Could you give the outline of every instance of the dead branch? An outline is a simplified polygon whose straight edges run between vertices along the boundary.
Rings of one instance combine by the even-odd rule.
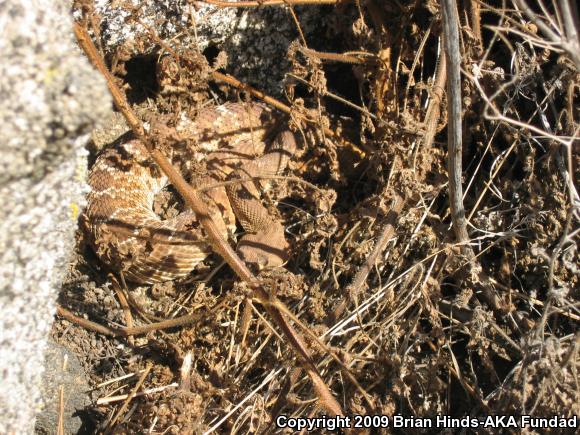
[[[111,328],[75,315],[61,306],[57,306],[57,315],[86,329],[105,335],[113,337],[128,337],[146,334],[153,331],[174,328],[193,324],[199,321],[204,317],[216,312],[225,305],[226,298],[208,311],[201,313],[196,313],[175,318],[161,321],[141,326],[128,327],[122,328]]]

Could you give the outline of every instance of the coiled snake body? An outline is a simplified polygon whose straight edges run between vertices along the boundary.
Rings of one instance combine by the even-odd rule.
[[[225,239],[235,231],[236,216],[247,233],[238,244],[238,252],[245,261],[264,267],[282,266],[287,257],[283,225],[270,215],[259,199],[259,193],[268,177],[281,174],[296,148],[294,135],[286,130],[277,134],[266,153],[266,143],[271,134],[272,120],[271,111],[265,106],[255,103],[229,103],[217,107],[202,109],[195,120],[182,119],[175,128],[179,136],[183,139],[172,157],[173,162],[186,171],[196,165],[205,167],[205,171],[187,174],[193,187],[199,189],[210,210],[210,214]],[[113,269],[122,271],[125,278],[138,283],[155,283],[186,276],[212,251],[202,228],[191,211],[185,211],[170,219],[162,220],[153,210],[154,197],[167,185],[167,179],[156,167],[143,144],[134,139],[107,148],[99,155],[89,174],[90,192],[85,217],[90,240],[99,258]]]

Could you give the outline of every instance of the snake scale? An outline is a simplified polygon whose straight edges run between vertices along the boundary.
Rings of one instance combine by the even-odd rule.
[[[246,233],[239,241],[237,250],[243,260],[261,267],[280,267],[287,259],[287,245],[282,224],[268,213],[260,199],[260,191],[266,188],[267,178],[281,174],[296,150],[295,136],[288,130],[275,132],[275,120],[269,107],[256,103],[227,103],[219,106],[202,109],[193,121],[182,116],[175,129],[179,139],[177,146],[173,147],[171,159],[182,171],[192,186],[200,191],[209,208],[211,216],[226,241],[235,231],[237,218]],[[186,210],[171,218],[161,219],[153,209],[155,197],[167,184],[167,179],[156,167],[143,144],[136,139],[129,139],[108,147],[101,152],[90,171],[88,180],[91,188],[84,217],[90,241],[98,257],[111,268],[122,272],[124,277],[133,282],[145,284],[168,281],[188,275],[212,251],[204,232],[192,211]]]

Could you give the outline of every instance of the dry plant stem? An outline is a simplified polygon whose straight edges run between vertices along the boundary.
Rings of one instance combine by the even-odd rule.
[[[580,65],[578,62],[578,58],[580,58],[580,37],[578,29],[579,21],[577,4],[575,5],[570,2],[570,0],[560,0],[560,4],[566,35],[573,51],[575,52],[574,57],[577,69],[580,69]]]
[[[215,311],[225,305],[225,299],[218,304],[210,309],[209,312],[197,313],[146,325],[127,328],[111,328],[77,316],[72,313],[61,306],[57,306],[57,314],[61,317],[86,329],[105,335],[113,337],[125,337],[141,335],[157,330],[161,330],[188,325],[198,322],[201,318]]]
[[[333,313],[333,320],[337,320],[342,314],[350,302],[356,301],[367,278],[370,272],[375,265],[379,257],[385,249],[389,240],[394,232],[394,226],[401,211],[404,204],[404,200],[400,196],[396,196],[393,204],[386,218],[386,222],[384,225],[372,251],[361,268],[357,272],[352,282],[346,289],[346,297]]]
[[[482,44],[481,23],[481,9],[480,0],[469,0],[470,17],[471,25],[471,29],[476,40],[478,46],[481,50],[483,48]]]
[[[113,274],[109,274],[113,285],[113,287],[116,293],[125,316],[125,322],[128,327],[131,328],[134,326],[133,319],[127,298],[124,292],[119,283],[115,278]],[[134,340],[132,336],[129,336],[128,339],[129,344],[133,346],[134,344]]]
[[[347,54],[324,52],[316,51],[312,49],[305,47],[300,47],[300,51],[307,57],[313,57],[318,59],[336,62],[340,62],[354,64],[362,64],[366,63],[364,60],[358,57]]]
[[[448,69],[447,91],[448,111],[448,161],[450,206],[454,232],[458,241],[462,246],[462,253],[467,254],[469,237],[467,231],[467,227],[462,199],[463,195],[462,184],[462,125],[461,86],[460,55],[458,21],[455,2],[450,0],[441,0],[442,7],[445,53]]]
[[[84,328],[104,335],[111,336],[121,336],[124,334],[118,333],[118,330],[109,328],[100,324],[91,321],[77,316],[72,313],[59,305],[57,305],[56,310],[56,314],[72,323],[76,324]]]
[[[380,3],[372,0],[366,0],[365,5],[373,22],[377,34],[382,34],[381,38],[385,41],[381,46],[376,55],[380,62],[381,67],[377,69],[372,92],[376,107],[376,114],[382,119],[386,116],[390,106],[394,107],[398,106],[395,95],[396,91],[393,85],[396,81],[396,71],[391,68],[393,52],[392,48],[396,43],[387,25],[388,18]]]
[[[63,435],[65,434],[64,427],[64,386],[60,384],[59,389],[58,402],[58,413],[57,428],[57,432],[56,430],[57,435]]]
[[[147,389],[138,392],[133,396],[136,397],[148,396],[156,393],[162,392],[170,388],[175,388],[179,387],[179,383],[173,383],[168,385]],[[109,403],[117,402],[122,400],[126,400],[129,396],[127,393],[123,395],[103,397],[105,398],[99,398],[96,402],[96,406],[111,404]]]
[[[319,397],[321,404],[326,410],[334,415],[343,415],[342,409],[318,373],[305,344],[301,338],[288,323],[279,310],[271,302],[275,297],[270,295],[237,255],[234,250],[222,237],[217,227],[211,218],[206,205],[201,199],[198,192],[193,189],[176,170],[160,150],[154,148],[140,121],[132,110],[124,96],[116,85],[112,76],[97,53],[93,43],[85,29],[75,23],[74,28],[75,34],[80,45],[93,65],[98,69],[105,78],[116,105],[123,114],[132,130],[147,148],[154,160],[197,217],[207,234],[213,249],[229,264],[239,277],[250,285],[268,313],[282,330],[287,339],[300,357]]]
[[[439,121],[441,112],[441,103],[443,99],[443,94],[447,77],[447,63],[445,54],[441,53],[437,67],[435,81],[432,88],[431,96],[431,100],[427,109],[424,122],[425,128],[425,133],[423,139],[423,145],[425,149],[429,149],[432,145]]]
[[[183,358],[181,366],[179,372],[179,381],[178,385],[181,391],[190,391],[191,387],[191,379],[193,359],[193,352],[188,350]]]
[[[237,7],[263,7],[268,6],[291,5],[329,5],[350,2],[350,0],[269,0],[247,1],[233,1],[211,0],[201,0],[205,3],[216,6],[220,8]]]
[[[461,385],[473,399],[478,402],[479,406],[481,406],[486,412],[491,413],[491,409],[489,407],[479,396],[474,388],[461,376],[459,374],[455,368],[452,363],[448,363],[448,367],[447,368],[453,376]],[[440,350],[435,344],[430,341],[426,341],[426,344],[431,348],[432,352],[436,353]]]
[[[274,379],[282,370],[280,367],[279,369],[271,371],[264,379],[260,385],[255,388],[243,399],[239,402],[224,416],[203,433],[203,435],[207,435],[212,433],[218,428],[232,415],[256,394],[260,390],[266,385]]]
[[[457,14],[456,3],[452,0],[441,0],[445,53],[447,65],[448,138],[448,150],[449,198],[453,228],[462,253],[470,263],[470,268],[472,272],[476,270],[475,263],[475,253],[469,245],[469,236],[467,230],[467,223],[463,204],[462,173],[462,126],[460,48],[459,39],[459,20]],[[483,294],[488,304],[496,311],[500,308],[499,302],[488,280],[480,273],[480,279],[484,281],[482,286]]]
[[[327,90],[322,90],[321,95],[327,97],[331,98],[351,108],[360,112],[373,119],[379,123],[383,123],[383,121],[365,108],[357,105],[331,92]],[[302,78],[291,73],[287,73],[288,76],[305,85],[314,90],[314,86],[310,83]]]
[[[343,373],[359,392],[360,392],[367,404],[369,413],[376,409],[376,404],[370,396],[354,376],[348,365],[343,362],[332,349],[321,340],[321,337],[317,336],[309,327],[305,325],[290,311],[284,305],[280,304],[279,309],[295,322],[308,336],[338,364],[343,371]]]
[[[146,377],[149,373],[152,368],[152,363],[148,363],[148,364],[138,381],[125,400],[122,406],[118,410],[113,418],[108,424],[105,433],[112,433],[114,426],[119,418],[125,411],[127,407],[130,402],[135,396],[137,392],[142,385]]]
[[[240,325],[241,334],[240,345],[242,349],[245,349],[247,335],[249,331],[252,318],[252,310],[253,306],[251,298],[245,298],[244,303]]]
[[[288,5],[288,10],[295,24],[297,30],[299,34],[300,38],[301,41],[304,46],[307,46],[306,38],[305,37],[301,27],[300,24],[298,17],[295,12],[294,8],[290,5]]]
[[[558,243],[554,249],[550,258],[548,276],[548,298],[545,304],[542,316],[536,328],[535,335],[538,339],[543,336],[548,318],[553,312],[552,307],[555,298],[554,291],[554,272],[557,258],[560,254],[565,244],[569,242],[573,243],[573,239],[569,239],[569,234],[574,213],[571,209],[569,210],[563,234]]]
[[[99,389],[111,384],[116,383],[129,378],[137,376],[137,374],[143,373],[144,369],[138,371],[137,372],[131,373],[111,379],[108,380],[101,383],[96,386],[96,389]]]

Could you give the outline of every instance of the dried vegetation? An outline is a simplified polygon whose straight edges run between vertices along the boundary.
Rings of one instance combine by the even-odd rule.
[[[578,377],[578,218],[578,112],[580,57],[576,14],[571,1],[459,2],[459,10],[447,10],[448,27],[442,25],[441,5],[456,2],[363,0],[350,2],[264,2],[285,11],[296,27],[296,40],[288,46],[282,105],[302,145],[290,171],[293,178],[280,181],[270,199],[285,223],[293,251],[285,271],[259,277],[280,310],[307,343],[317,371],[345,414],[398,414],[428,417],[443,413],[457,417],[512,413],[544,416],[580,414]],[[194,323],[130,338],[108,338],[62,320],[55,324],[54,337],[83,356],[95,384],[134,372],[95,390],[95,397],[130,395],[126,399],[100,401],[90,412],[95,427],[121,433],[272,432],[275,415],[316,416],[331,408],[314,388],[300,357],[264,306],[268,304],[215,257],[188,282],[125,288],[106,275],[80,234],[80,253],[60,302],[69,310],[108,326],[143,324],[193,313]],[[225,74],[227,52],[208,60],[193,46],[182,46],[179,38],[164,42],[151,27],[146,46],[156,45],[156,52],[139,53],[163,66],[158,83],[127,68],[138,56],[121,48],[107,62],[143,120],[162,119],[169,126],[182,110],[194,115],[200,103],[260,97],[258,93]],[[326,33],[304,35],[299,27],[301,10],[317,8]],[[457,28],[461,79],[453,90],[453,56],[445,57],[453,25]],[[100,19],[91,14],[91,0],[75,5],[86,12],[81,23],[98,42]],[[447,161],[449,143],[459,139],[458,159]],[[460,163],[457,186],[447,167]],[[129,19],[139,21],[139,9],[133,9]],[[227,2],[207,1],[222,7],[235,6]],[[182,34],[191,34],[194,26],[183,26]]]

